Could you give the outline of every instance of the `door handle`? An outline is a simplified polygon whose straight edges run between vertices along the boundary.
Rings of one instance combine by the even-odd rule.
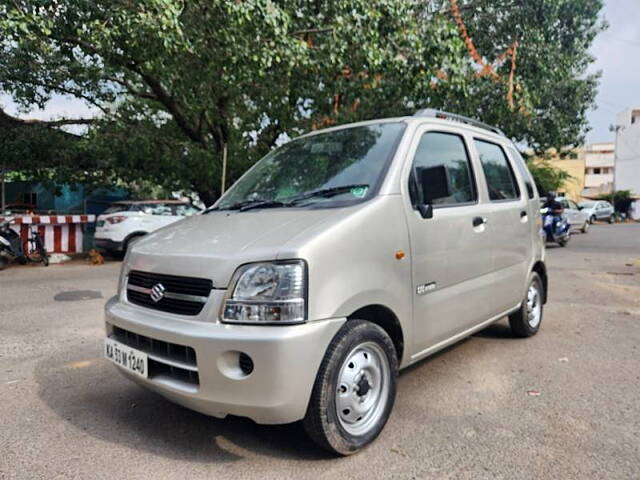
[[[481,217],[474,217],[472,221],[473,227],[478,227],[488,222],[487,218]]]
[[[523,218],[527,216],[527,212],[524,210],[520,212],[520,217]]]

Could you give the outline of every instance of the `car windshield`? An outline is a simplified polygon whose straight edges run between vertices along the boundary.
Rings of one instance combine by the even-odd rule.
[[[214,209],[246,209],[254,207],[278,207],[310,205],[335,206],[352,204],[372,196],[382,180],[390,159],[406,124],[402,122],[388,122],[348,128],[321,133],[294,140],[275,150],[262,159],[239,180],[219,201]]]
[[[593,208],[595,206],[595,202],[581,202],[579,205],[585,208]]]

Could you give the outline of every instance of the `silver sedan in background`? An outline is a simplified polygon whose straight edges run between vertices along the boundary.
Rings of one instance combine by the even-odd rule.
[[[591,224],[592,223],[597,220],[606,221],[610,223],[613,223],[614,208],[609,202],[605,201],[583,201],[585,202],[580,202],[579,206],[582,207],[582,211],[587,213]]]

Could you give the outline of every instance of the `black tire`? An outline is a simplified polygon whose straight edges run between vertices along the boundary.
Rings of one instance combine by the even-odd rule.
[[[40,251],[40,253],[43,265],[46,267],[48,267],[50,263],[49,260],[49,256],[47,251],[46,248],[42,247]]]
[[[612,214],[611,216],[609,216],[608,220],[607,220],[609,224],[613,224],[614,222],[614,218]]]
[[[349,320],[336,334],[328,347],[318,372],[305,417],[303,421],[304,428],[311,439],[322,448],[339,455],[351,455],[375,440],[386,424],[394,404],[397,383],[398,361],[394,345],[388,334],[380,327],[370,322],[362,320]],[[387,386],[383,387],[378,398],[387,402],[380,406],[373,422],[366,431],[359,435],[355,435],[347,431],[338,417],[337,404],[337,397],[339,377],[343,368],[354,368],[352,363],[344,364],[359,347],[368,344],[375,344],[386,358],[388,369]],[[365,395],[370,391],[366,380],[366,390],[364,394],[354,391],[353,395]],[[347,409],[342,411],[348,413]]]
[[[7,258],[3,256],[0,256],[0,271],[3,270],[8,267],[9,262]]]
[[[596,216],[594,215],[593,214],[590,218],[590,223],[593,224],[596,220]]]
[[[135,234],[131,236],[125,240],[122,247],[122,251],[120,253],[123,257],[125,256],[129,248],[134,241],[145,235],[144,233],[139,233],[141,234]]]
[[[581,233],[586,234],[588,232],[589,228],[589,221],[585,221],[581,229]]]
[[[544,307],[544,292],[542,280],[536,272],[532,272],[530,276],[526,292],[520,309],[509,316],[509,325],[514,335],[518,337],[529,337],[535,335],[538,331],[542,323]],[[537,289],[537,303],[534,304],[539,306],[539,320],[535,323],[529,321],[529,292],[532,286]]]

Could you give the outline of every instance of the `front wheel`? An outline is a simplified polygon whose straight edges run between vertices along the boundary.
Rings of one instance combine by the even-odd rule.
[[[49,266],[49,256],[47,251],[40,241],[26,240],[23,246],[24,257],[30,262],[34,263],[38,263],[42,262],[44,266]]]
[[[321,447],[339,455],[351,455],[375,440],[387,422],[395,400],[398,364],[395,348],[388,334],[380,327],[370,322],[361,320],[350,320],[340,330],[331,341],[318,372],[305,418],[303,422],[308,435]]]
[[[528,288],[519,310],[509,316],[509,322],[512,332],[519,337],[529,337],[535,335],[538,331],[542,321],[543,313],[544,293],[542,281],[540,277],[536,272],[532,272],[529,281]]]

